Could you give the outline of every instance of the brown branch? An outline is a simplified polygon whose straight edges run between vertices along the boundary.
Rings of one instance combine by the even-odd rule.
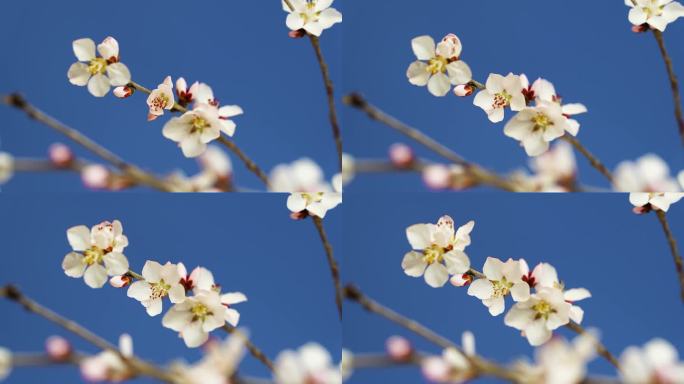
[[[272,372],[274,371],[274,366],[272,361],[254,344],[248,339],[245,339],[245,345],[251,355],[261,362],[265,366]],[[233,334],[233,333],[237,332],[237,329],[226,324],[221,328],[229,334]]]
[[[450,340],[440,335],[416,321],[402,315],[389,308],[384,306],[365,295],[355,286],[350,284],[345,287],[345,297],[350,300],[356,302],[369,312],[379,315],[400,326],[420,336],[438,346],[442,348],[453,348],[460,352],[469,362],[473,369],[474,376],[490,376],[515,382],[521,382],[520,374],[513,370],[507,368],[478,356],[473,356],[466,354],[462,348]]]
[[[57,131],[77,143],[120,170],[128,176],[140,183],[162,191],[169,191],[169,187],[166,183],[149,173],[132,164],[128,163],[110,151],[103,147],[74,128],[69,127],[48,115],[43,112],[31,104],[19,94],[15,93],[3,98],[3,103],[23,111],[31,118]]]
[[[679,277],[680,289],[680,296],[684,302],[684,263],[678,249],[677,243],[669,225],[665,212],[661,210],[657,209],[655,211],[667,239],[670,249],[675,265],[676,270]]]
[[[325,250],[334,285],[335,293],[335,301],[338,311],[340,319],[342,319],[343,307],[342,300],[343,302],[343,291],[340,279],[340,273],[337,261],[334,257],[332,246],[329,241],[323,225],[323,221],[320,217],[312,216],[312,220],[317,230]]]
[[[217,140],[236,155],[244,164],[247,169],[258,177],[267,188],[270,188],[268,177],[264,171],[250,158],[231,140],[222,133]],[[132,81],[127,85],[134,89],[142,92],[146,94],[150,94],[152,90]],[[186,108],[178,103],[174,103],[173,111],[184,113],[190,111]]]
[[[26,310],[44,318],[49,321],[69,331],[87,341],[102,350],[110,351],[118,355],[120,359],[130,367],[134,372],[170,383],[176,383],[174,376],[148,362],[142,360],[134,356],[124,356],[120,350],[115,346],[86,328],[72,320],[68,319],[45,307],[23,294],[16,286],[8,285],[0,290],[0,297],[4,297],[19,304]]]
[[[562,139],[568,142],[578,151],[584,156],[585,156],[590,163],[592,167],[596,169],[609,181],[611,185],[614,184],[614,179],[612,174],[604,164],[595,156],[590,152],[580,143],[578,139],[571,135],[567,134],[563,136],[562,135]]]
[[[366,113],[368,117],[398,131],[408,137],[421,144],[440,156],[452,162],[452,163],[466,167],[472,176],[481,184],[487,185],[507,191],[518,192],[524,191],[524,189],[516,183],[494,173],[474,163],[469,162],[458,154],[417,129],[410,126],[387,114],[367,101],[359,94],[354,93],[344,97],[344,103],[362,111]]]
[[[669,55],[665,45],[663,34],[660,30],[652,29],[653,34],[658,44],[659,49],[665,63],[671,88],[673,100],[675,107],[674,113],[678,125],[678,129],[683,145],[684,143],[684,114],[682,110],[682,106],[681,95],[679,89],[678,79],[675,72],[671,57]]]
[[[309,37],[317,58],[325,86],[328,103],[329,117],[338,156],[338,160],[340,171],[342,168],[342,161],[343,147],[340,128],[335,104],[334,89],[333,83],[330,76],[329,69],[322,52],[320,44],[320,39],[316,36],[309,34]]]
[[[601,343],[597,339],[596,344],[596,349],[599,355],[606,359],[610,363],[620,372],[620,364],[617,358]],[[580,335],[587,333],[584,328],[577,323],[571,320],[566,326],[568,328]]]

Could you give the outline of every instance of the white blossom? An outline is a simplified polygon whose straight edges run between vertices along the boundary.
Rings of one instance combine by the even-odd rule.
[[[303,158],[288,164],[280,164],[273,168],[269,175],[270,189],[273,192],[329,192],[333,191],[332,186],[325,180],[323,171],[317,163],[308,158]]]
[[[137,281],[131,284],[127,292],[128,296],[137,299],[147,309],[147,313],[151,316],[156,316],[162,312],[163,302],[163,298],[168,296],[170,301],[175,304],[185,300],[185,289],[181,283],[181,277],[179,273],[177,265],[170,263],[162,265],[154,261],[147,261],[144,266],[142,272],[143,280]]]
[[[72,43],[74,54],[79,61],[71,65],[67,74],[70,82],[75,85],[80,86],[86,86],[91,94],[96,97],[104,97],[109,91],[111,86],[126,86],[131,80],[131,75],[128,68],[123,64],[119,62],[119,46],[117,41],[112,37],[107,37],[97,47],[98,57],[96,53],[96,46],[93,40],[89,38],[84,38],[76,40]]]
[[[549,143],[554,140],[564,135],[566,131],[570,132],[573,128],[563,113],[562,107],[558,103],[541,101],[535,106],[526,108],[519,112],[505,125],[504,130],[505,135],[520,141],[528,156],[538,156],[546,152],[549,148]]]
[[[10,375],[12,368],[13,364],[13,360],[12,353],[8,348],[0,347],[0,382],[6,378]]]
[[[147,99],[147,104],[149,108],[148,117],[148,121],[154,120],[164,114],[164,110],[172,110],[175,104],[172,78],[168,75],[164,80],[162,84],[159,84],[157,88],[153,90]]]
[[[544,191],[567,191],[573,187],[577,172],[577,167],[576,158],[571,144],[561,141],[554,145],[546,152],[536,157],[530,159],[530,167],[535,173],[532,181],[537,185],[539,190]]]
[[[10,154],[6,152],[0,152],[0,185],[6,182],[12,178],[14,171],[14,157]]]
[[[470,235],[475,223],[471,221],[455,230],[453,219],[448,216],[442,216],[436,224],[416,224],[407,228],[406,232],[407,238],[413,249],[405,255],[402,261],[402,268],[407,276],[418,277],[423,276],[428,285],[435,288],[443,286],[449,280],[449,275],[462,274],[468,271],[470,267],[470,261],[464,250],[471,242]]]
[[[339,384],[342,382],[341,373],[338,367],[333,364],[331,357],[327,350],[317,343],[309,343],[302,346],[296,351],[290,350],[286,350],[278,354],[274,364],[274,379],[277,384]]]
[[[207,144],[219,137],[223,128],[223,124],[216,109],[207,105],[201,105],[196,108],[183,114],[182,116],[173,118],[164,125],[162,132],[163,136],[178,143],[186,157],[196,157],[202,154],[207,149]]]
[[[81,373],[86,380],[92,382],[122,382],[131,378],[135,374],[131,370],[129,364],[122,360],[121,356],[113,351],[107,350],[95,355],[83,359],[80,363],[80,369]],[[119,352],[125,357],[129,357],[133,356],[133,344],[131,336],[123,333],[119,340]]]
[[[679,360],[679,356],[677,351],[668,341],[657,338],[650,341],[641,348],[632,346],[627,348],[620,357],[621,368],[620,372],[622,380],[627,384],[680,384],[684,383],[684,363]]]
[[[504,118],[505,113],[504,109],[509,106],[512,111],[522,111],[526,106],[526,100],[522,91],[525,85],[521,76],[510,73],[505,77],[499,74],[490,74],[488,78],[484,89],[479,92],[474,99],[473,103],[484,110],[487,114],[490,121],[496,123],[501,122]]]
[[[223,326],[227,319],[224,305],[221,302],[221,298],[218,292],[213,291],[200,291],[191,297],[187,297],[183,302],[174,305],[164,316],[162,322],[163,326],[178,332],[180,337],[182,337],[187,347],[192,348],[198,347],[205,343],[208,339],[210,332]]]
[[[423,374],[430,382],[443,383],[463,383],[473,378],[474,373],[468,358],[475,356],[475,343],[473,334],[467,331],[462,334],[462,345],[465,355],[454,348],[448,348],[444,349],[441,356],[431,356],[424,359],[421,363],[421,370]]]
[[[684,198],[684,193],[666,192],[639,192],[635,193],[630,193],[629,197],[630,203],[637,207],[644,207],[648,206],[654,208],[667,212],[672,204],[673,204]]]
[[[472,80],[472,72],[468,65],[459,59],[462,48],[460,40],[455,35],[449,34],[437,45],[432,37],[426,35],[417,37],[412,40],[412,46],[413,52],[418,60],[413,62],[409,67],[406,74],[410,83],[417,86],[427,86],[430,93],[435,96],[440,97],[445,96],[451,89],[453,85],[466,84]]]
[[[668,24],[673,22],[684,15],[684,7],[679,2],[671,0],[625,0],[625,5],[631,7],[628,17],[629,21],[635,25],[648,24],[650,27],[664,32]]]
[[[617,191],[626,192],[678,192],[681,190],[677,181],[670,174],[670,169],[665,161],[655,154],[647,154],[634,161],[623,161],[617,167],[614,173],[614,186]]]
[[[331,6],[334,0],[289,0],[294,9],[290,9],[289,5],[284,1],[282,1],[283,10],[289,13],[286,20],[287,27],[293,31],[297,31],[303,29],[308,33],[315,36],[320,36],[325,29],[331,28],[334,24],[342,22],[342,14]]]
[[[547,342],[552,337],[552,331],[570,322],[570,312],[571,304],[566,302],[561,289],[543,287],[539,289],[526,301],[516,303],[509,311],[506,315],[504,320],[505,324],[522,331],[524,335],[532,346],[538,346]]]
[[[546,79],[539,78],[532,84],[531,89],[532,93],[538,105],[541,102],[555,103],[561,106],[562,114],[566,117],[568,127],[567,132],[574,136],[578,134],[580,126],[579,122],[571,118],[571,116],[586,113],[588,109],[583,104],[575,103],[563,104],[562,99],[556,92],[554,85]]]
[[[128,240],[123,233],[122,225],[117,219],[110,223],[106,221],[94,226],[90,230],[84,225],[72,227],[67,230],[67,239],[73,250],[64,257],[62,264],[65,274],[70,277],[77,278],[83,277],[87,285],[93,288],[101,288],[107,281],[107,276],[115,276],[124,274],[128,272],[129,264],[122,251],[128,244]]]
[[[346,381],[353,374],[354,360],[354,355],[350,350],[342,348],[341,360],[339,366],[339,368],[343,381]]]
[[[324,218],[327,212],[342,203],[342,194],[337,192],[297,192],[290,194],[287,200],[287,206],[290,211],[294,213],[305,212],[320,218]]]
[[[183,383],[190,384],[227,384],[227,378],[231,378],[237,370],[239,364],[243,358],[245,353],[245,345],[247,341],[247,336],[242,329],[239,329],[222,342],[208,342],[205,348],[205,355],[201,360],[192,365],[188,365],[181,363],[172,366],[172,371],[181,378]]]
[[[505,311],[505,296],[510,294],[514,301],[519,302],[528,300],[530,296],[530,287],[523,279],[524,272],[520,262],[512,259],[507,260],[505,263],[496,258],[488,257],[484,265],[483,270],[485,278],[479,278],[472,282],[468,289],[468,295],[474,296],[481,300],[488,309],[492,316],[497,316]]]

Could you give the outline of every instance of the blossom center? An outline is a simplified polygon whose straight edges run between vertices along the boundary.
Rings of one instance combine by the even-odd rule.
[[[198,321],[204,322],[208,316],[212,315],[212,313],[207,306],[201,303],[197,303],[191,308],[191,312],[193,315],[193,319],[191,320],[195,321],[200,320]]]
[[[431,59],[430,60],[428,64],[427,71],[434,75],[438,73],[444,73],[446,72],[446,68],[448,64],[448,60],[445,58],[441,56],[437,55],[437,56]]]
[[[302,193],[301,196],[306,200],[306,204],[309,205],[313,203],[317,203],[322,201],[323,197],[323,192],[318,192],[313,194],[309,193]]]
[[[172,287],[168,284],[162,279],[157,283],[152,283],[150,284],[152,292],[151,294],[151,298],[153,299],[162,298],[166,296],[167,296],[168,292],[171,288]]]
[[[511,100],[512,100],[512,95],[511,95],[505,90],[502,91],[494,95],[493,108],[503,108],[509,105]]]
[[[429,265],[438,262],[442,262],[444,258],[443,256],[445,252],[444,248],[443,248],[436,244],[431,244],[428,248],[424,249],[423,254],[423,261]]]
[[[104,250],[103,250],[96,246],[92,246],[91,248],[84,251],[84,261],[87,265],[91,265],[96,264],[101,262],[105,254]]]
[[[320,12],[315,12],[316,5],[316,1],[311,1],[306,4],[306,11],[300,13],[300,16],[303,20],[305,25],[306,23],[318,21],[317,20],[320,14]]]
[[[104,74],[106,70],[107,65],[107,61],[105,59],[101,58],[98,57],[93,59],[89,62],[88,69],[89,73],[92,75],[100,74]]]
[[[496,297],[503,297],[509,294],[510,290],[510,289],[513,285],[513,284],[507,281],[505,277],[498,281],[492,281],[493,287],[493,296]]]
[[[536,312],[535,319],[542,318],[547,321],[550,315],[556,312],[552,305],[547,302],[542,300],[532,306],[532,309]]]
[[[161,93],[160,93],[153,99],[151,103],[153,108],[161,109],[165,108],[168,104],[170,99],[167,94]]]
[[[533,130],[534,131],[540,131],[538,130],[544,131],[549,127],[554,125],[553,121],[545,114],[540,112],[534,115],[531,120],[534,125]]]
[[[202,133],[204,129],[210,127],[210,124],[203,118],[199,116],[195,116],[192,121],[191,123],[192,129],[191,128],[191,133],[193,133],[197,132]]]

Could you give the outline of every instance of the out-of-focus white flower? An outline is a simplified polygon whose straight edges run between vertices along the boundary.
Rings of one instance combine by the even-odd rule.
[[[532,346],[538,346],[547,342],[552,337],[552,331],[564,325],[569,323],[571,305],[565,301],[562,291],[558,289],[542,287],[530,296],[529,300],[516,303],[509,311],[506,315],[504,320],[505,324],[522,331],[524,335]]]
[[[630,202],[636,207],[648,207],[658,209],[667,212],[672,204],[673,204],[684,198],[684,193],[666,192],[638,192],[636,193],[630,193],[629,198]]]
[[[175,304],[180,303],[185,300],[185,290],[182,284],[180,283],[181,279],[177,265],[169,263],[162,265],[157,262],[148,260],[145,264],[142,271],[143,280],[137,281],[131,284],[127,292],[128,296],[136,299],[146,308],[147,312],[150,316],[156,316],[162,312],[163,304],[163,298],[168,296],[170,301]]]
[[[73,349],[69,341],[64,338],[60,336],[51,336],[46,340],[45,345],[45,349],[48,356],[54,361],[59,361],[57,362],[65,361],[72,353]]]
[[[84,185],[89,188],[96,189],[105,189],[109,188],[111,179],[111,173],[108,168],[103,165],[99,164],[91,164],[85,166],[81,171],[81,179]]]
[[[561,106],[557,103],[542,101],[533,107],[526,108],[519,112],[505,125],[504,130],[505,135],[520,141],[528,156],[539,156],[548,150],[550,142],[564,135],[566,131],[570,132],[573,129],[568,120],[564,115]]]
[[[402,261],[402,267],[408,276],[417,277],[423,276],[427,284],[434,288],[442,287],[449,280],[449,275],[462,274],[470,270],[470,261],[464,250],[471,243],[470,234],[476,222],[471,221],[454,231],[454,220],[448,216],[442,216],[436,224],[415,224],[406,229],[407,238],[413,249],[405,255]]]
[[[355,162],[353,156],[347,153],[343,153],[342,158],[342,168],[341,177],[342,185],[345,186],[351,182],[355,175]]]
[[[680,188],[677,182],[670,174],[670,169],[665,161],[655,154],[648,154],[641,157],[635,161],[623,161],[617,167],[614,173],[614,186],[616,190],[623,192],[679,192]]]
[[[151,92],[147,99],[147,104],[149,108],[148,117],[148,122],[156,119],[164,114],[164,110],[169,110],[173,109],[175,102],[173,88],[173,83],[171,77],[167,76],[161,84],[159,84],[157,88]]]
[[[540,263],[530,272],[527,264],[525,260],[521,260],[521,264],[526,281],[529,285],[537,290],[544,288],[551,288],[561,290],[565,301],[571,304],[569,315],[570,319],[579,324],[583,321],[584,311],[574,303],[591,297],[590,291],[584,288],[575,288],[566,290],[564,285],[559,279],[556,269],[551,265],[547,263]]]
[[[386,340],[385,344],[385,348],[388,356],[395,361],[401,362],[406,361],[413,355],[414,349],[410,341],[402,336],[391,336]]]
[[[342,194],[334,192],[295,192],[290,195],[287,200],[287,206],[290,211],[294,213],[300,213],[305,211],[310,214],[322,218],[324,218],[327,212],[342,203]]]
[[[593,332],[586,332],[576,337],[571,343],[560,337],[552,339],[547,343],[536,349],[535,354],[535,365],[527,362],[518,362],[515,367],[526,376],[525,384],[574,384],[582,382],[587,373],[587,364],[596,357],[597,338]]]
[[[215,342],[208,342],[205,349],[205,356],[198,362],[192,365],[188,365],[181,363],[171,367],[173,372],[181,378],[181,382],[189,384],[225,384],[229,382],[227,378],[231,378],[237,370],[239,364],[243,358],[245,353],[245,345],[247,341],[247,336],[244,330],[238,329],[229,337],[221,343]]]
[[[0,381],[8,377],[11,372],[13,364],[12,352],[8,349],[0,346]]]
[[[89,38],[84,38],[76,40],[72,44],[74,53],[79,62],[72,64],[68,71],[68,78],[71,83],[78,86],[87,86],[90,93],[96,97],[104,97],[109,91],[111,86],[126,86],[131,80],[131,75],[129,69],[123,64],[119,62],[119,46],[117,41],[112,37],[106,37],[101,44],[97,45],[97,51],[101,57],[96,56],[96,46],[93,40]]]
[[[622,354],[620,358],[621,368],[620,372],[622,380],[628,384],[648,384],[652,383],[669,384],[679,384],[684,383],[684,364],[679,359],[678,351],[667,341],[662,339],[657,338],[650,341],[641,348],[632,346],[627,348]]]
[[[531,158],[530,163],[530,167],[535,173],[536,183],[542,187],[542,191],[550,189],[554,186],[567,190],[571,188],[577,173],[577,169],[576,158],[571,144],[561,141],[551,147],[551,149],[539,156]]]
[[[278,354],[274,365],[274,379],[277,384],[338,384],[342,382],[342,378],[339,368],[333,364],[331,357],[327,350],[317,343],[308,343],[299,348],[297,351],[290,350],[286,350]]]
[[[112,222],[106,221],[94,226],[90,230],[84,225],[72,227],[67,230],[67,239],[73,250],[64,257],[62,266],[67,276],[75,278],[83,277],[87,285],[93,288],[101,288],[107,281],[107,276],[115,276],[124,274],[128,272],[129,264],[122,251],[128,244],[128,239],[123,234],[122,225],[117,219]]]
[[[354,357],[352,352],[347,349],[342,349],[342,353],[341,360],[339,365],[339,369],[341,373],[342,379],[345,382],[353,373]]]
[[[123,382],[133,377],[134,373],[130,369],[128,364],[122,360],[120,354],[107,350],[93,356],[83,359],[80,364],[80,370],[82,375],[87,381],[94,382]],[[119,340],[119,350],[124,357],[131,357],[133,354],[133,345],[131,337],[126,334],[122,334]]]
[[[289,13],[286,20],[286,26],[293,31],[297,31],[303,29],[308,33],[315,36],[320,36],[325,29],[331,28],[334,24],[342,22],[342,14],[331,6],[334,0],[289,0],[294,9],[290,9],[289,5],[284,1],[282,1],[283,10]]]
[[[637,25],[648,24],[650,27],[664,32],[668,24],[673,22],[684,15],[684,6],[677,1],[669,0],[634,0],[625,0],[625,5],[631,7],[628,18],[632,24]]]
[[[474,373],[467,357],[475,356],[475,343],[473,334],[470,332],[464,332],[462,336],[462,344],[465,355],[454,348],[448,348],[442,351],[442,356],[432,356],[425,359],[421,362],[421,369],[423,374],[429,381],[439,383],[463,383],[474,377]]]
[[[432,37],[426,35],[417,37],[412,40],[412,46],[413,52],[418,60],[413,62],[409,67],[406,74],[410,83],[417,86],[427,86],[430,93],[438,97],[444,97],[451,89],[452,85],[466,84],[472,80],[472,72],[468,65],[459,59],[462,48],[460,40],[454,35],[450,33],[437,45]]]
[[[14,159],[12,155],[6,152],[0,152],[0,185],[10,180],[13,175],[14,171]]]
[[[210,145],[207,149],[198,159],[200,164],[206,173],[208,172],[214,175],[218,178],[222,180],[230,179],[233,171],[232,162],[225,152],[215,145]]]
[[[451,182],[452,174],[448,166],[441,164],[430,164],[425,167],[422,172],[423,181],[429,189],[440,190],[449,188],[451,186]]]
[[[489,311],[492,316],[497,316],[505,311],[505,296],[510,294],[515,302],[519,302],[528,300],[530,296],[530,287],[523,279],[524,272],[520,262],[512,259],[507,260],[505,263],[496,258],[488,257],[484,265],[483,270],[485,278],[476,279],[468,288],[468,295],[474,296],[481,300],[484,305],[488,307]]]
[[[325,181],[323,171],[317,163],[307,158],[302,158],[290,164],[280,164],[273,168],[269,176],[270,184],[270,188],[272,192],[328,192],[332,191],[331,185]]]
[[[487,80],[485,89],[480,91],[474,99],[473,103],[484,110],[487,114],[490,121],[496,123],[501,122],[504,118],[505,113],[504,109],[509,106],[512,111],[522,111],[526,106],[526,102],[525,97],[522,91],[525,85],[520,76],[510,73],[505,77],[499,74],[490,74]]]

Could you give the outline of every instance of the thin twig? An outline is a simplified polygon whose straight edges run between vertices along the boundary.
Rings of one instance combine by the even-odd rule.
[[[675,72],[671,57],[669,55],[665,45],[663,34],[660,30],[653,29],[653,34],[658,44],[661,55],[663,57],[666,67],[670,83],[675,110],[674,113],[678,125],[678,129],[683,145],[684,143],[684,114],[682,110],[682,106],[681,95],[679,89],[678,79]]]
[[[609,181],[611,185],[614,184],[614,179],[612,174],[604,164],[595,156],[590,152],[580,143],[578,139],[571,135],[567,134],[562,137],[562,139],[572,144],[574,148],[580,152],[584,156],[585,156],[590,163],[592,167],[596,169]]]
[[[656,208],[655,212],[660,222],[668,242],[675,265],[676,270],[679,278],[680,288],[680,296],[684,302],[684,263],[681,256],[679,252],[677,243],[671,230],[665,212]]]
[[[265,366],[271,371],[274,372],[274,366],[272,361],[254,344],[248,339],[245,339],[245,345],[251,355],[261,362]],[[226,324],[221,328],[229,334],[236,333],[237,329]]]
[[[76,159],[69,164],[64,166],[59,166],[47,159],[25,158],[15,158],[13,170],[16,172],[61,172],[65,171],[80,172],[87,163],[86,161]]]
[[[620,372],[620,364],[616,357],[601,343],[598,341],[596,341],[596,349],[599,355],[606,359],[610,363]],[[585,329],[580,325],[572,320],[565,326],[580,335],[586,333]]]
[[[248,170],[256,175],[268,189],[270,187],[268,177],[266,173],[250,158],[231,140],[222,133],[217,140],[236,155],[244,164]],[[142,92],[146,94],[151,94],[151,90],[135,82],[131,82],[127,85],[134,89]],[[190,111],[185,107],[176,102],[172,110],[177,112],[184,113]]]
[[[13,353],[11,361],[13,367],[24,367],[47,366],[55,365],[78,364],[89,355],[78,352],[71,352],[66,358],[57,360],[43,353],[39,354],[27,354],[25,353],[21,354]]]
[[[72,320],[68,319],[45,307],[23,294],[16,286],[8,285],[0,290],[0,297],[4,297],[19,304],[26,310],[44,318],[49,321],[54,323],[82,338],[102,350],[110,351],[118,355],[121,360],[137,373],[143,375],[158,379],[170,383],[176,383],[176,379],[172,375],[148,362],[142,360],[134,356],[124,356],[120,350],[115,346],[86,328]]]
[[[419,143],[444,158],[458,165],[464,166],[477,181],[481,184],[492,186],[503,190],[517,192],[525,191],[519,185],[476,164],[469,162],[456,153],[417,129],[409,126],[372,105],[368,102],[359,94],[354,93],[349,95],[344,98],[344,103],[365,112],[372,119],[382,123],[396,130]]]
[[[325,250],[334,285],[335,293],[335,301],[338,311],[340,319],[342,319],[343,307],[343,291],[340,279],[340,273],[337,261],[334,257],[332,245],[330,243],[323,225],[323,220],[317,216],[312,216],[312,220],[317,230]]]
[[[131,178],[142,184],[149,186],[162,191],[169,191],[169,187],[164,181],[132,164],[128,163],[113,153],[75,129],[68,126],[60,122],[54,118],[46,114],[28,102],[24,97],[16,93],[3,98],[3,102],[8,105],[23,111],[31,118],[42,123],[64,135],[87,149],[96,155],[120,170]]]
[[[468,354],[459,346],[450,340],[440,335],[416,321],[402,315],[389,308],[384,306],[365,295],[355,286],[350,284],[345,287],[345,298],[356,302],[369,312],[379,315],[397,324],[435,344],[445,349],[452,348],[458,351],[469,361],[474,371],[474,376],[490,376],[517,382],[521,381],[519,373],[478,356],[473,356]]]
[[[309,34],[309,38],[316,55],[324,82],[328,102],[329,118],[337,151],[340,170],[342,169],[342,161],[343,147],[340,128],[336,109],[334,93],[334,86],[330,76],[329,69],[322,52],[320,44],[320,39],[316,36]]]

